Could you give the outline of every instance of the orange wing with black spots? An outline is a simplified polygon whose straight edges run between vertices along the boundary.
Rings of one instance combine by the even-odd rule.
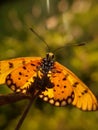
[[[27,93],[28,90],[30,85],[34,82],[34,77],[37,77],[37,73],[38,69],[37,71],[37,65],[38,67],[40,63],[40,59],[36,60],[38,59],[31,61],[28,63],[24,65],[22,65],[19,67],[15,69],[10,73],[8,74],[6,78],[6,82],[7,86],[13,90],[15,92]]]
[[[43,100],[48,102],[54,105],[59,106],[63,106],[67,104],[71,104],[70,103],[78,108],[82,110],[86,110],[90,111],[93,110],[97,110],[98,108],[98,102],[96,98],[87,86],[74,74],[68,69],[57,62],[55,62],[54,69],[51,75],[51,82],[55,83],[54,84],[54,88],[52,89],[47,88],[47,90],[43,92],[42,93],[40,96]]]
[[[18,70],[18,66],[19,67],[28,63],[29,62],[34,61],[36,58],[36,60],[40,60],[42,58],[36,57],[23,57],[21,58],[12,59],[1,61],[0,62],[0,84],[5,84],[5,80],[8,74],[10,73],[17,68]]]

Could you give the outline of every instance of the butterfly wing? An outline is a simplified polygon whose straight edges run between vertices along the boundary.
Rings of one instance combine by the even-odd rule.
[[[97,110],[98,108],[98,102],[96,98],[89,88],[74,74],[68,69],[58,63],[56,64],[62,67],[60,68],[63,68],[68,75],[67,80],[69,80],[70,83],[72,88],[73,88],[74,93],[74,97],[75,96],[73,101],[72,104],[72,105],[76,106],[76,107],[81,109],[84,110],[89,110],[89,111],[93,110]]]
[[[5,82],[6,76],[10,73],[15,69],[21,66],[22,65],[28,64],[27,63],[35,60],[36,59],[41,59],[37,57],[32,57],[34,58],[30,57],[22,57],[24,58],[20,58],[12,59],[8,60],[0,61],[0,84],[4,84]]]
[[[15,69],[10,73],[8,74],[6,78],[6,82],[7,86],[13,90],[14,92],[18,92],[27,93],[28,90],[31,85],[34,81],[34,77],[37,77],[37,66],[39,66],[40,62],[40,57],[38,60],[38,58],[34,60],[29,60],[31,61],[27,63],[23,65],[22,65],[19,67]]]
[[[41,96],[40,94],[40,98],[41,98],[46,101],[50,102],[50,103],[55,105],[58,106],[63,106],[67,104],[72,103],[72,105],[73,105],[82,110],[89,110],[89,111],[93,110],[97,110],[98,108],[98,103],[96,97],[94,95],[86,85],[74,74],[68,69],[57,62],[56,62],[54,66],[55,70],[53,73],[52,71],[51,80],[54,84],[54,88],[50,89],[49,88],[44,92],[42,92]],[[56,103],[57,101],[57,105]],[[65,86],[67,87],[64,87]]]
[[[45,101],[50,103],[51,104],[55,105],[56,106],[64,106],[68,104],[72,103],[72,102],[74,98],[73,87],[72,89],[71,84],[69,80],[67,80],[67,76],[68,74],[65,69],[62,68],[59,64],[55,63],[54,68],[54,69],[51,74],[50,79],[51,83],[55,84],[54,85],[53,88],[48,88],[50,87],[46,86],[46,90],[42,92],[39,96],[41,98]]]

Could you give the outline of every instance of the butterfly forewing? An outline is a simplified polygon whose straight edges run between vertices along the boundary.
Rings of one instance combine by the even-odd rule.
[[[8,60],[0,61],[0,84],[4,84],[5,82],[6,76],[15,69],[17,68],[17,70],[19,66],[20,68],[20,66],[32,61],[36,59],[41,59],[37,57],[32,57],[34,58],[30,57],[22,57],[24,58],[20,58],[12,59]]]
[[[15,69],[10,73],[7,75],[6,79],[6,83],[10,89],[11,88],[14,92],[18,92],[27,93],[27,90],[31,84],[32,83],[34,82],[34,78],[32,78],[37,76],[37,65],[38,67],[40,63],[40,59],[36,60],[38,59],[34,60],[32,60],[29,62],[23,65],[22,65],[19,67]]]

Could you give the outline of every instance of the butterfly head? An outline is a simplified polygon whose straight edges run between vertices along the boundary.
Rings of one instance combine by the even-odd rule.
[[[50,53],[47,53],[46,56],[47,61],[53,61],[54,59],[54,55],[51,51]]]

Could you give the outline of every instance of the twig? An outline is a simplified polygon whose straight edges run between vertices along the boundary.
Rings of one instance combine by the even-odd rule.
[[[33,100],[30,100],[30,101],[24,112],[19,121],[15,129],[15,130],[19,130],[27,114],[32,104]]]
[[[10,93],[12,94],[8,94],[6,95],[0,94],[0,105],[4,105],[12,103],[25,99],[30,99],[30,96],[26,95],[27,94],[17,93]]]
[[[20,119],[15,129],[15,130],[19,130],[22,125],[25,118],[26,117],[29,110],[32,105],[33,102],[38,95],[39,95],[40,91],[37,91],[36,94],[34,94],[30,100],[29,104],[28,105],[24,111],[23,114]]]

